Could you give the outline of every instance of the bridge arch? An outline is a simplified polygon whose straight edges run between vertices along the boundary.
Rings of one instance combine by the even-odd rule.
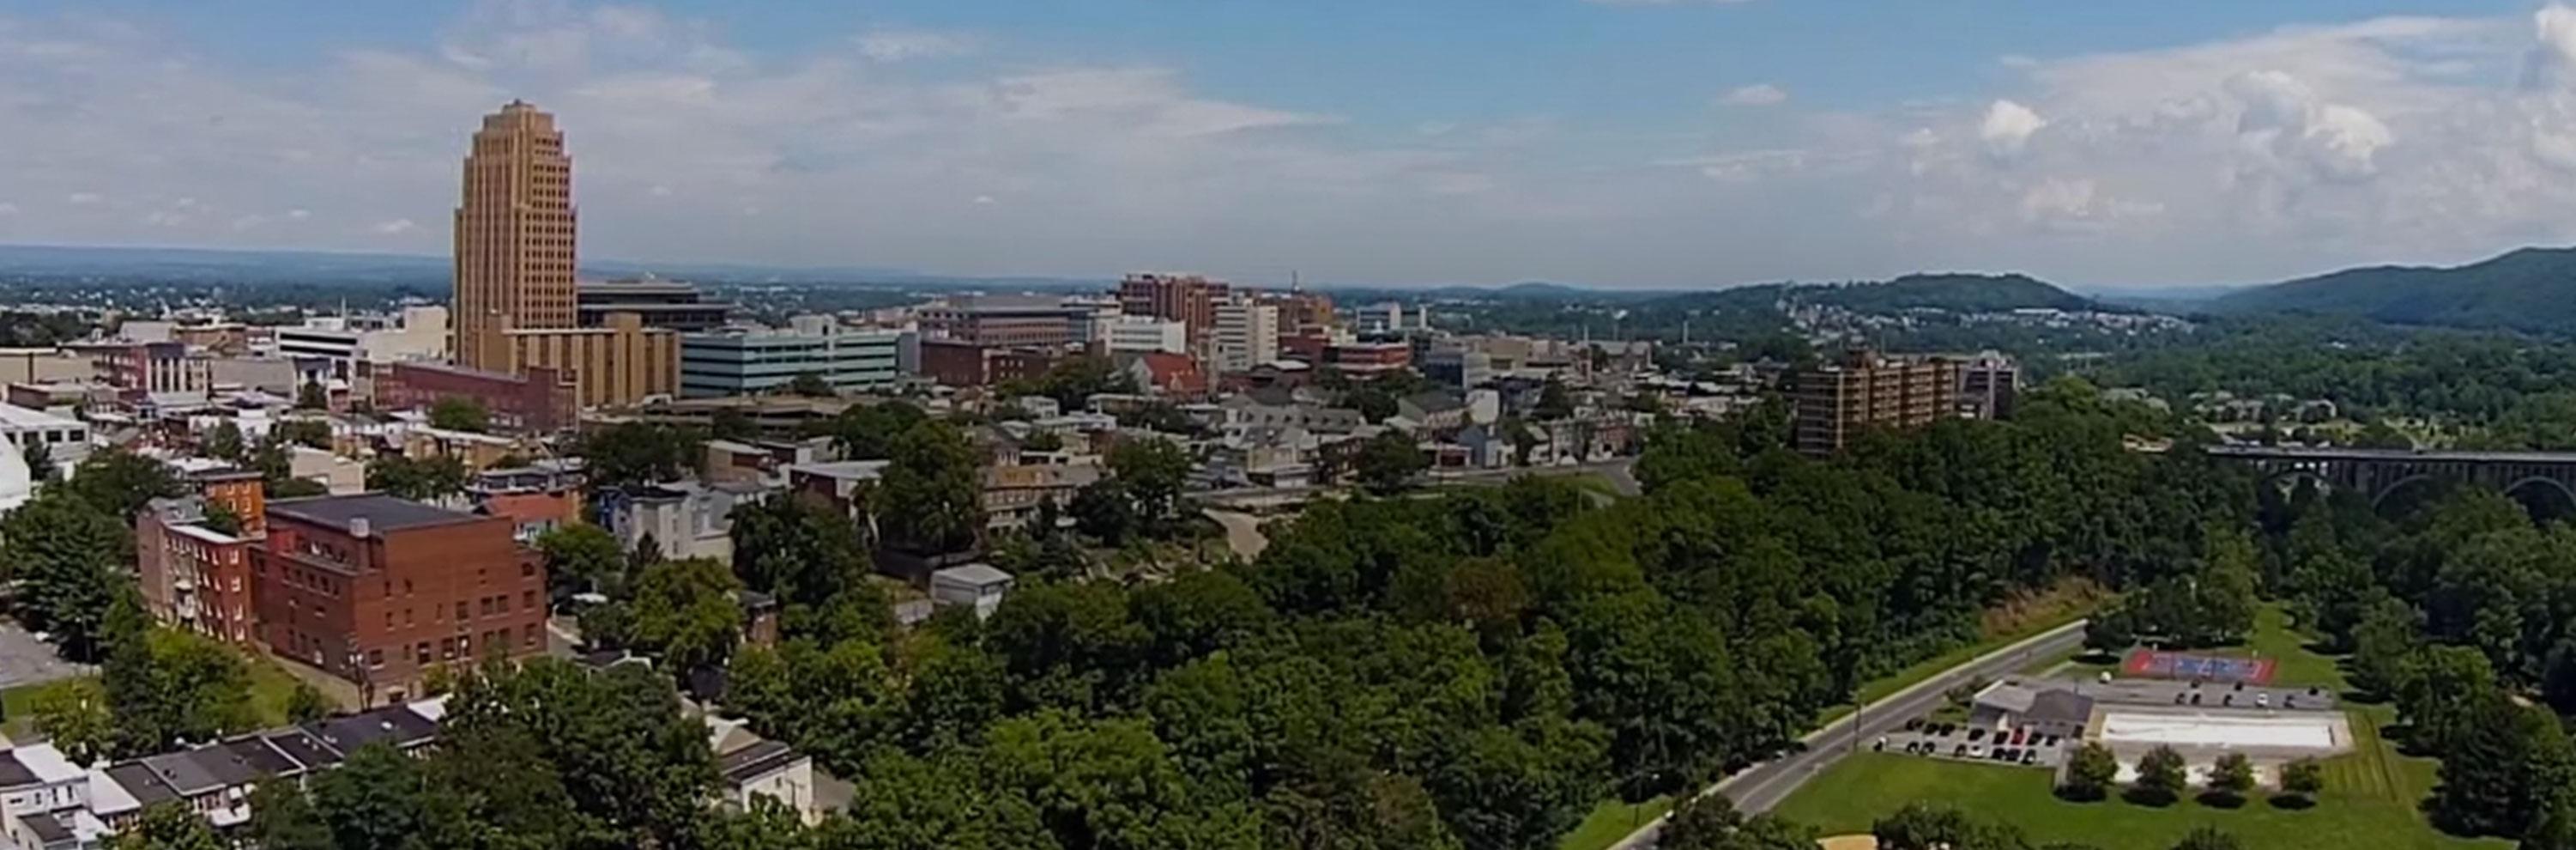
[[[2406,475],[2382,487],[2370,496],[2373,513],[2384,513],[2387,501],[2389,497],[2416,485],[2430,486],[2444,480],[2432,474],[2419,472]]]
[[[2501,493],[2519,502],[2537,521],[2553,518],[2543,515],[2542,506],[2531,499],[2518,495],[2527,487],[2538,485],[2545,491],[2554,491],[2559,496],[2557,517],[2576,515],[2576,488],[2572,488],[2568,483],[2555,477],[2542,475],[2531,475],[2515,480],[2503,487]]]

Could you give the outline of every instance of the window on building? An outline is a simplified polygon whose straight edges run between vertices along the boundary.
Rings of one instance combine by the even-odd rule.
[[[454,603],[455,619],[460,622],[469,617],[467,602],[461,600]]]
[[[383,649],[370,649],[367,654],[367,665],[372,668],[382,667],[385,662],[385,655]]]

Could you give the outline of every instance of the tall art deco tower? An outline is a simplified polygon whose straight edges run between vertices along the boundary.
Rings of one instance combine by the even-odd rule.
[[[576,324],[575,265],[576,214],[570,199],[570,161],[553,115],[516,99],[496,113],[485,116],[464,162],[461,202],[454,219],[454,354],[461,366],[503,372],[515,371],[508,330],[570,328]]]

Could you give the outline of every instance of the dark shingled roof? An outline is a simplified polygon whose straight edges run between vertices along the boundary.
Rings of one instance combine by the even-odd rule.
[[[112,765],[105,772],[143,807],[179,798],[178,794],[156,775],[152,769],[138,761]]]
[[[36,784],[39,778],[15,758],[13,753],[6,751],[0,751],[0,788],[9,788]]]
[[[719,769],[727,782],[738,784],[793,762],[800,756],[784,742],[763,740],[718,757]]]
[[[302,771],[303,765],[270,745],[257,736],[246,736],[224,742],[220,746],[230,757],[257,775],[291,775]]]
[[[223,766],[218,764],[201,763],[194,751],[189,752],[168,753],[145,757],[142,762],[153,774],[175,791],[184,796],[193,796],[218,790],[231,784],[208,768]]]
[[[343,753],[351,752],[365,745],[381,741],[397,749],[405,749],[436,736],[437,725],[400,704],[353,715],[305,724],[302,728],[320,738],[322,742]]]
[[[343,760],[342,755],[329,747],[312,734],[299,728],[269,731],[261,737],[272,747],[297,762],[306,769],[318,769],[335,765]]]
[[[266,509],[271,513],[333,527],[344,527],[353,519],[367,519],[373,531],[382,532],[479,520],[484,518],[378,493],[348,496],[327,496],[269,502]]]
[[[73,841],[76,837],[74,832],[55,817],[40,813],[30,813],[19,818],[43,847]]]
[[[2077,723],[2089,721],[2094,704],[2093,699],[2069,690],[2053,689],[2036,694],[2026,717],[2033,720]]]

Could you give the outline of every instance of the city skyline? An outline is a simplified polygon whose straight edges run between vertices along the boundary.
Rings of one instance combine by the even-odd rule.
[[[872,3],[837,11],[507,2],[408,8],[395,15],[308,14],[268,3],[208,10],[146,1],[0,15],[0,82],[27,94],[0,107],[20,154],[0,169],[0,242],[442,253],[459,122],[524,97],[580,129],[591,255],[647,262],[903,268],[936,274],[1110,277],[1136,269],[1189,270],[1247,283],[1442,284],[1542,279],[1605,287],[1701,287],[1786,279],[1880,278],[1917,270],[2020,271],[2082,287],[2247,283],[2378,262],[2447,263],[2576,238],[2564,210],[2576,193],[2576,9],[2516,1],[2445,4],[2428,17],[2389,3],[2131,10],[2020,4],[1972,13],[1831,3],[1527,2],[1498,20],[1443,1],[1406,9],[1102,6],[1099,18],[991,4]]]

